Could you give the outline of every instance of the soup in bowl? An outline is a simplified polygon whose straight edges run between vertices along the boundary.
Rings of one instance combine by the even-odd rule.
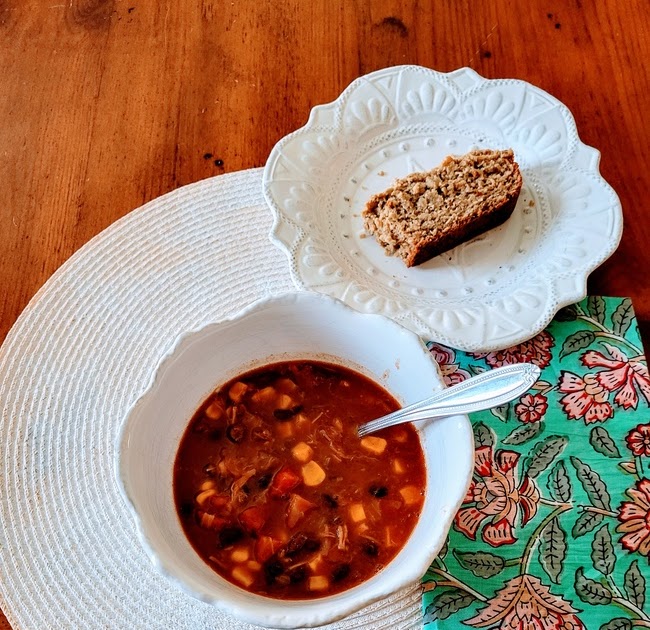
[[[439,550],[470,482],[473,464],[472,430],[466,415],[394,427],[360,439],[355,432],[359,424],[426,397],[443,387],[436,365],[420,338],[384,316],[360,314],[334,299],[318,294],[299,292],[258,301],[233,318],[181,336],[126,419],[118,445],[117,474],[144,545],[156,566],[169,578],[196,597],[248,622],[277,627],[313,626],[335,621],[420,579]]]

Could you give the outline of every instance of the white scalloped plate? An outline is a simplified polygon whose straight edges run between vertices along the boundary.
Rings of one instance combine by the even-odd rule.
[[[264,193],[275,217],[270,239],[289,256],[293,281],[300,288],[327,293],[363,312],[386,314],[424,337],[469,351],[485,351],[508,347],[533,337],[547,325],[559,308],[585,297],[587,275],[615,251],[622,233],[622,210],[617,195],[598,173],[600,152],[580,142],[573,117],[564,104],[538,88],[519,80],[486,80],[467,67],[446,74],[415,66],[401,66],[378,71],[355,80],[335,102],[313,108],[307,125],[279,141],[270,154],[263,176]],[[408,269],[399,258],[386,256],[373,238],[364,236],[360,213],[370,196],[387,188],[395,178],[439,164],[446,155],[464,153],[474,148],[503,148],[512,147],[523,174],[523,191],[513,215],[506,223],[417,267]]]

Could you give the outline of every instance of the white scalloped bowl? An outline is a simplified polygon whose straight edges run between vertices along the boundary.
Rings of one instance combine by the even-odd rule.
[[[392,562],[373,578],[343,593],[309,601],[276,600],[248,593],[220,577],[196,554],[185,536],[175,509],[172,488],[173,466],[179,442],[193,413],[215,387],[244,371],[279,360],[302,358],[327,360],[355,369],[381,384],[403,404],[413,403],[444,387],[434,362],[419,337],[383,316],[359,314],[336,299],[314,293],[298,292],[262,300],[246,308],[236,317],[181,336],[160,365],[148,389],[128,414],[118,441],[116,468],[119,484],[132,511],[142,543],[159,571],[192,595],[246,621],[260,625],[285,628],[322,625],[339,619],[420,579],[443,544],[453,518],[465,494],[473,469],[473,438],[468,416],[453,416],[417,427],[426,458],[427,486],[421,516],[409,540]]]

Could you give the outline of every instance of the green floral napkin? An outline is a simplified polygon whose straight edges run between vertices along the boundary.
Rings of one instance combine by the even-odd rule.
[[[471,415],[475,438],[476,458],[473,482],[454,521],[447,543],[424,577],[424,609],[425,629],[491,628],[505,630],[625,630],[650,627],[650,603],[646,602],[650,546],[650,379],[630,299],[592,297],[560,311],[547,329],[526,343],[498,352],[468,354],[433,343],[427,345],[440,364],[446,382],[451,385],[481,371],[512,362],[530,361],[542,368],[542,377],[530,392],[506,406]]]

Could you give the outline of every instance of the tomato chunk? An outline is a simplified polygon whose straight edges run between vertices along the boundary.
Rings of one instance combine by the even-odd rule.
[[[260,536],[255,542],[254,553],[256,558],[259,562],[264,563],[280,549],[282,545],[282,543],[274,538],[269,536]]]
[[[283,466],[275,475],[269,487],[269,494],[274,497],[281,497],[286,495],[300,484],[302,478],[288,466]]]
[[[258,533],[264,525],[267,519],[266,511],[260,506],[253,506],[246,509],[239,515],[239,519],[243,527],[250,533]]]

